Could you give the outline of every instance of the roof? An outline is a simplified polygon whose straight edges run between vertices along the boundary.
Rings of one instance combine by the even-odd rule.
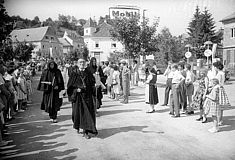
[[[98,37],[111,37],[110,31],[112,28],[113,27],[105,22],[103,22],[97,29],[97,31],[91,36]]]
[[[86,28],[91,27],[96,27],[96,23],[90,18],[86,21],[86,24],[82,27]]]
[[[30,42],[37,41],[41,41],[45,35],[49,27],[47,26],[45,27],[31,28],[27,29],[13,30],[10,34],[12,38],[13,43],[14,42],[18,41],[21,42],[25,41]]]
[[[64,46],[73,46],[64,38],[58,38],[59,42]]]
[[[81,43],[83,42],[83,37],[79,35],[76,31],[72,30],[64,29],[66,28],[61,28],[62,31],[64,31],[64,35],[65,35],[74,41],[77,41]]]
[[[235,19],[235,12],[230,15],[222,19],[221,22],[227,21],[228,20]]]

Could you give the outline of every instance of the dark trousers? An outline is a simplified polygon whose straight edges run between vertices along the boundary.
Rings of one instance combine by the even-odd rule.
[[[50,119],[57,119],[57,111],[56,107],[52,107],[49,112],[49,115]]]
[[[178,110],[180,110],[179,95],[179,90],[180,89],[176,88],[177,84],[172,84],[172,90],[170,100],[171,101],[170,108],[170,112],[173,114],[175,114],[175,116],[179,116],[180,115],[180,111]]]
[[[172,78],[168,78],[166,82],[165,94],[164,101],[164,105],[167,105],[168,103],[170,90],[172,89]]]

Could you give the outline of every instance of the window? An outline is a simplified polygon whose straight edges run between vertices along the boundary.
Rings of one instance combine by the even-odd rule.
[[[86,30],[86,33],[88,33],[88,30]]]
[[[99,47],[99,43],[96,43],[95,46],[97,49]]]
[[[54,40],[54,37],[51,37],[51,40]]]
[[[232,28],[231,31],[231,37],[234,38],[235,38],[235,28]]]
[[[47,36],[44,37],[47,39],[49,39],[49,37]]]
[[[116,48],[116,43],[112,43],[111,46],[111,48]]]
[[[44,49],[45,47],[43,44],[42,48]]]

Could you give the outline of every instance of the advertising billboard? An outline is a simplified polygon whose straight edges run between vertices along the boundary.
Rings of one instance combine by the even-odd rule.
[[[140,9],[138,7],[134,6],[129,6],[117,5],[119,6],[111,7],[109,9],[109,15],[111,19],[120,18],[122,18],[126,17],[124,18],[139,17],[140,15]]]

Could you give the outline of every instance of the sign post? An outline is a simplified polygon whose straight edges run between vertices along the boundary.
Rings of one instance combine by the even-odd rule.
[[[212,54],[212,51],[210,49],[206,49],[204,52],[204,54],[207,58],[207,65],[209,68],[209,58]]]
[[[189,63],[189,59],[192,55],[193,54],[189,51],[188,50],[185,54],[185,56],[187,59],[187,63]]]

